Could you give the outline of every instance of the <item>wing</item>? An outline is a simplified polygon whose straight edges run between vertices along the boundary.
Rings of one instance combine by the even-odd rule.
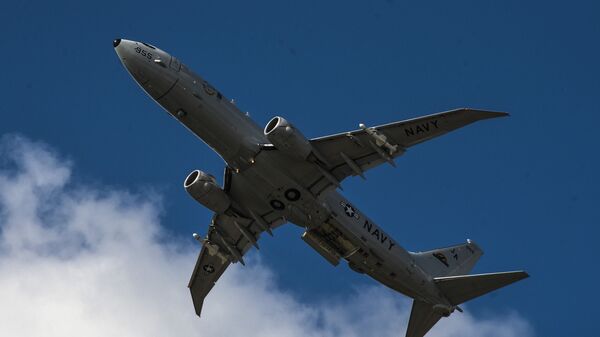
[[[202,248],[199,255],[190,280],[188,286],[190,290],[195,310],[197,315],[200,316],[201,311],[204,300],[217,281],[224,272],[231,262],[228,257],[227,257],[209,253],[206,242]],[[211,236],[209,231],[207,238]]]
[[[351,175],[361,175],[365,171],[380,164],[387,162],[394,165],[393,159],[403,154],[405,150],[409,147],[439,136],[477,121],[485,119],[506,116],[508,113],[478,110],[463,108],[407,120],[349,132],[312,139],[310,143],[329,168],[329,172],[339,181]]]
[[[257,206],[250,210],[242,210],[235,201],[248,197],[244,195],[245,186],[241,183],[236,185],[235,176],[226,168],[225,181],[225,187],[233,201],[234,205],[226,214],[214,214],[205,238],[196,238],[202,242],[202,247],[188,285],[196,313],[200,317],[203,301],[217,281],[231,263],[238,263],[245,264],[243,257],[253,246],[258,248],[258,240],[261,233],[265,231],[270,233],[272,229],[282,224],[286,221],[271,210]]]

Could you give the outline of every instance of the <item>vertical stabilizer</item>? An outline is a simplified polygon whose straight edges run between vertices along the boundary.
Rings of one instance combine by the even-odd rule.
[[[441,248],[423,252],[414,253],[410,253],[418,265],[429,274],[434,277],[461,275],[468,274],[484,252],[473,242],[467,239],[467,243],[444,248]]]
[[[406,337],[422,337],[444,316],[438,312],[434,311],[434,306],[428,303],[417,300],[414,300],[410,317],[409,323],[407,328]]]

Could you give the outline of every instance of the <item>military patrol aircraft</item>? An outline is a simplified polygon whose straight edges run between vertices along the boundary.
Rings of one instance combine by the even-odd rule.
[[[229,265],[238,262],[244,265],[244,255],[253,247],[258,248],[258,239],[264,231],[271,235],[273,229],[289,221],[305,229],[301,239],[335,267],[343,258],[355,272],[366,274],[387,286],[414,299],[406,337],[422,337],[441,319],[460,309],[459,304],[527,277],[527,272],[519,271],[473,275],[467,275],[482,254],[482,250],[472,241],[450,247],[421,252],[407,252],[388,234],[338,192],[342,181],[349,176],[364,176],[365,171],[384,163],[395,166],[394,159],[404,154],[407,148],[480,120],[505,116],[506,113],[463,108],[373,127],[360,124],[359,129],[309,140],[287,120],[279,116],[271,119],[263,129],[207,81],[190,70],[176,58],[150,44],[115,38],[113,45],[122,63],[138,84],[162,107],[221,156],[226,163],[223,186],[219,186],[214,176],[199,170],[192,171],[184,181],[184,187],[192,198],[215,213],[205,236],[193,235],[203,245],[188,285],[196,313],[200,314],[206,296]]]

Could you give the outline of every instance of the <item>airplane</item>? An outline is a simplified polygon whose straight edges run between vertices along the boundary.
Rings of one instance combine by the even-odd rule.
[[[443,317],[447,317],[456,310],[462,312],[460,304],[530,276],[524,271],[517,271],[468,275],[484,251],[473,241],[444,248],[420,252],[409,252],[352,203],[340,194],[342,180],[353,175],[365,178],[364,172],[381,164],[396,165],[394,161],[410,147],[480,120],[507,116],[507,113],[463,108],[372,127],[360,123],[358,129],[308,140],[292,123],[279,116],[273,117],[263,129],[206,80],[189,69],[175,57],[148,43],[115,38],[113,46],[122,64],[147,94],[170,114],[219,154],[225,162],[223,187],[219,185],[214,176],[199,170],[192,171],[184,180],[184,187],[191,197],[214,213],[206,236],[192,235],[202,246],[188,285],[196,314],[200,316],[205,298],[229,265],[236,262],[245,265],[244,256],[252,247],[259,249],[258,238],[265,232],[272,236],[275,228],[290,222],[304,229],[301,239],[335,267],[344,259],[352,270],[366,274],[388,287],[413,299],[412,309],[406,333],[406,337],[422,337]]]

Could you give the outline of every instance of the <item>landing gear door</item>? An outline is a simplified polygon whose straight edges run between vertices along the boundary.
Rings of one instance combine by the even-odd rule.
[[[178,59],[173,56],[171,57],[170,68],[176,71],[179,71],[181,67],[181,64]]]

